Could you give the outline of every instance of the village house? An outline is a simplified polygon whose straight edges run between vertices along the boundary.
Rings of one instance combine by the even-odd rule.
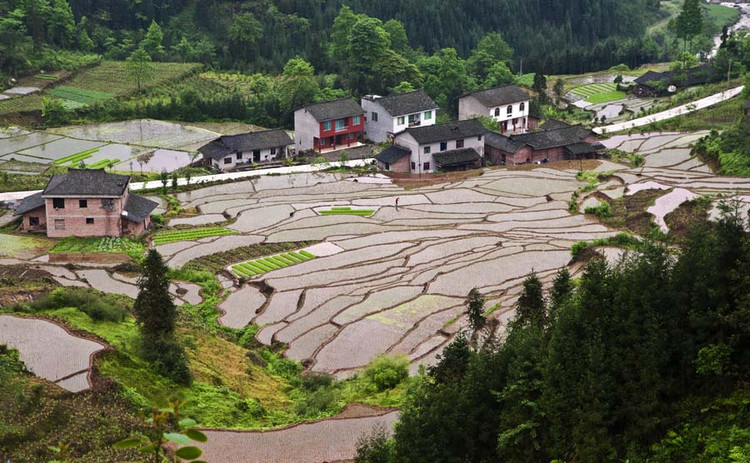
[[[48,237],[59,238],[72,236],[83,237],[120,237],[128,235],[140,235],[151,225],[150,213],[157,207],[158,203],[129,192],[130,176],[107,173],[102,169],[71,169],[66,173],[53,176],[44,190],[23,199],[13,215],[22,216],[20,229],[25,231],[46,232]]]
[[[285,130],[272,129],[235,135],[225,135],[203,146],[198,150],[203,156],[203,161],[206,166],[218,169],[222,171],[227,171],[248,166],[254,163],[259,163],[286,158],[294,142]]]
[[[365,116],[364,111],[360,105],[350,98],[346,98],[312,104],[303,108],[296,110],[294,115],[295,125],[296,152],[303,152],[313,150],[320,152],[337,150],[359,145],[364,132],[365,122]]]
[[[362,98],[361,105],[367,117],[365,124],[365,138],[377,143],[388,141],[395,135],[409,128],[416,127],[434,125],[436,120],[438,105],[422,90],[382,97],[377,95],[368,95]]]
[[[508,136],[495,132],[489,131],[485,138],[485,154],[487,161],[495,165],[506,165],[511,166],[532,163],[541,163],[565,160],[586,159],[601,157],[606,149],[599,141],[596,133],[579,125],[570,125],[561,121],[551,120],[540,126],[540,131],[531,133],[512,135]]]
[[[519,87],[515,85],[507,85],[503,86],[469,93],[460,97],[459,102],[459,120],[465,120],[482,116],[489,116],[499,123],[500,133],[525,133],[529,128],[529,113],[530,97]]]
[[[676,91],[677,89],[706,84],[709,80],[711,76],[712,70],[709,65],[701,65],[696,67],[691,68],[684,72],[677,72],[669,71],[663,72],[649,71],[635,79],[634,84],[633,93],[640,97],[645,97],[649,98],[661,96]]]
[[[407,129],[394,137],[392,145],[381,152],[375,158],[379,168],[386,171],[419,173],[431,173],[437,171],[445,171],[464,170],[481,167],[484,150],[484,136],[487,131],[478,119],[468,120]]]

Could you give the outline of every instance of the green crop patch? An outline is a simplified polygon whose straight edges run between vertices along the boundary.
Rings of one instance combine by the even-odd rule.
[[[603,103],[620,100],[626,98],[627,95],[623,92],[617,91],[615,91],[600,93],[594,95],[587,98],[586,101],[593,104],[598,104]]]
[[[329,209],[320,210],[319,214],[324,216],[331,215],[346,215],[365,216],[369,216],[376,212],[372,209],[353,209],[350,207],[333,207]]]
[[[98,102],[107,100],[115,97],[115,94],[100,91],[90,90],[65,85],[61,85],[52,89],[48,90],[48,93],[59,98],[68,100],[85,105],[93,104]]]
[[[93,154],[99,151],[99,148],[94,148],[88,150],[73,154],[59,159],[54,161],[52,165],[76,164],[83,160],[90,158]]]
[[[250,277],[262,274],[274,270],[280,269],[316,258],[316,256],[309,252],[304,250],[299,250],[260,258],[236,264],[231,266],[232,271],[239,277]]]
[[[99,169],[107,167],[117,164],[121,160],[117,159],[112,160],[106,159],[104,159],[85,167],[92,169]]]
[[[153,237],[153,241],[156,246],[181,241],[186,241],[195,240],[208,237],[227,235],[236,233],[234,231],[221,227],[208,227],[206,228],[202,228],[183,230],[177,230],[160,233]]]

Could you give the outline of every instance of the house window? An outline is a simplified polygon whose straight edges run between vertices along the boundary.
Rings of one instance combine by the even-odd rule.
[[[94,218],[86,218],[86,222],[87,226],[89,224],[94,224]]]
[[[429,146],[425,146],[423,149],[424,154],[430,154],[431,150],[431,147]]]
[[[38,226],[39,224],[39,217],[29,217],[29,226]]]
[[[423,115],[423,119],[426,120],[428,120],[432,118],[432,111],[425,111]]]
[[[494,113],[495,116],[498,117],[500,116],[500,108],[495,108]]]
[[[53,208],[56,209],[64,209],[65,207],[65,200],[62,198],[54,198],[53,201]]]
[[[385,163],[385,170],[390,170],[390,165],[389,163]]]
[[[479,135],[477,139],[479,141],[483,140],[482,139],[482,135]]]
[[[519,106],[519,109],[522,113],[525,109],[525,103],[523,102],[521,102]]]
[[[324,131],[328,131],[331,130],[331,121],[325,121],[323,124]]]
[[[239,153],[236,153],[236,158],[238,161],[242,160],[242,158],[243,154],[241,152],[237,152]]]
[[[507,108],[507,115],[511,115],[512,113],[512,105],[508,105]]]
[[[414,171],[416,170],[416,164],[415,162],[411,162],[411,170]]]
[[[102,206],[105,210],[112,211],[114,208],[114,200],[112,199],[102,199]]]
[[[224,159],[224,164],[230,164],[232,163],[232,159],[231,157],[227,157],[225,158]]]
[[[87,208],[87,200],[79,200],[79,208]]]
[[[374,112],[371,113],[371,118],[373,122],[377,122],[378,120],[378,113]]]
[[[270,154],[272,155],[276,155],[277,153],[277,148],[271,148]]]
[[[345,129],[345,119],[340,119],[335,121],[335,127],[336,131],[341,131]]]
[[[464,146],[464,140],[462,139],[458,139],[460,140],[456,140],[456,149],[463,148]]]
[[[360,117],[361,116],[353,116],[352,126],[353,125],[359,125],[361,120]]]
[[[427,162],[423,163],[423,171],[429,171],[430,169],[430,162]]]
[[[400,125],[404,125],[405,123],[405,117],[403,116],[399,116],[397,119],[397,124]]]
[[[65,219],[55,219],[54,224],[55,230],[65,230]]]
[[[445,141],[441,142],[440,143],[440,151],[446,151],[447,149],[447,142]]]

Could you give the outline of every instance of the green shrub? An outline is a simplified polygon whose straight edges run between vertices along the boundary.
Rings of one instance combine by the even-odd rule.
[[[263,349],[260,354],[267,363],[267,369],[269,373],[283,377],[292,382],[299,382],[298,374],[302,371],[302,366],[298,363],[289,359],[283,358],[267,349]]]
[[[303,401],[296,404],[295,409],[296,414],[300,416],[305,416],[312,417],[320,415],[333,410],[337,402],[337,394],[330,388],[324,387],[316,390],[306,395]]]
[[[610,204],[607,202],[603,202],[597,206],[591,207],[585,207],[585,214],[592,214],[602,218],[607,218],[612,216],[612,210]]]
[[[145,360],[151,362],[156,372],[171,379],[179,384],[188,385],[192,383],[192,374],[190,370],[187,356],[183,348],[176,339],[171,336],[164,335],[153,338],[149,337],[142,338],[142,355]]]
[[[321,388],[325,388],[329,387],[333,384],[334,380],[333,376],[325,373],[310,373],[302,376],[302,386],[305,390],[310,391],[315,391]]]
[[[118,305],[107,300],[107,297],[90,290],[77,288],[73,290],[69,288],[57,288],[49,294],[31,304],[32,309],[39,311],[44,310],[54,310],[69,307],[76,308],[87,315],[95,321],[105,321],[118,322],[124,320],[129,313],[127,308]]]
[[[380,391],[393,388],[409,377],[409,364],[408,359],[404,356],[389,357],[382,355],[378,357],[365,369],[364,376]]]

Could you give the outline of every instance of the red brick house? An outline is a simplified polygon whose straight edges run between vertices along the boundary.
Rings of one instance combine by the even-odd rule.
[[[317,151],[343,149],[359,143],[363,136],[365,128],[365,118],[364,111],[360,105],[350,98],[328,101],[313,104],[295,111],[295,135],[297,152],[301,152],[313,150]]]
[[[579,125],[570,125],[560,121],[550,120],[540,126],[540,131],[531,133],[507,136],[494,132],[488,132],[485,138],[485,158],[494,165],[506,165],[510,166],[531,163],[551,162],[564,160],[587,159],[601,157],[606,149],[599,141],[596,133]]]
[[[23,199],[13,215],[22,216],[20,229],[25,231],[46,232],[48,237],[69,237],[110,236],[117,237],[142,234],[150,225],[150,214],[156,207],[158,203],[129,192],[130,176],[107,173],[102,169],[70,169],[67,174],[54,175],[43,191]]]

